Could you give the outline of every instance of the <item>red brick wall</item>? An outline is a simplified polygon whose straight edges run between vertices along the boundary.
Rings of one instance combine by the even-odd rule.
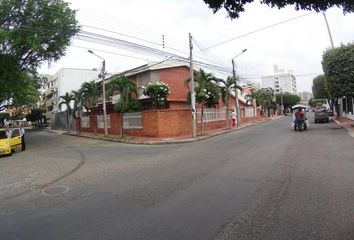
[[[185,84],[185,80],[189,78],[190,73],[189,72],[189,68],[185,67],[186,66],[183,66],[179,67],[158,70],[159,72],[160,81],[161,81],[165,83],[169,86],[171,92],[168,98],[169,101],[182,101],[186,102],[187,100],[188,87]]]
[[[156,113],[158,113],[159,123],[158,130],[159,128],[159,136],[167,137],[168,136],[177,136],[187,134],[191,132],[191,113],[190,109],[183,109],[175,110],[177,109],[173,110],[161,110]]]
[[[158,127],[159,123],[158,115],[156,110],[153,110],[149,111],[144,111],[143,114],[143,136],[149,136],[153,137],[158,136],[159,131]]]

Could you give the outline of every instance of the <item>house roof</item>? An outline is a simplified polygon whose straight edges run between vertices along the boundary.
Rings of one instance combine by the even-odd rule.
[[[183,66],[189,68],[190,66],[189,62],[176,59],[172,59],[171,58],[158,62],[150,62],[147,64],[142,65],[138,67],[122,72],[121,74],[123,74],[128,77],[134,75],[145,72],[155,70],[166,69],[168,68],[181,67]],[[198,71],[200,69],[197,67],[192,67],[195,68],[193,69]]]

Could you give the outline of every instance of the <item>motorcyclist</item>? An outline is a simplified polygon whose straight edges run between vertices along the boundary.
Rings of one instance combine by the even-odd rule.
[[[298,124],[304,120],[304,114],[302,110],[303,109],[298,109],[296,113],[295,111],[295,123]]]

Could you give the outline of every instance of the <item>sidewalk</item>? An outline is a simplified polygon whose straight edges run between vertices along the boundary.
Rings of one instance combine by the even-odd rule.
[[[159,144],[171,144],[186,143],[191,142],[198,141],[212,137],[227,133],[251,126],[280,118],[281,116],[276,116],[274,117],[257,119],[254,121],[252,121],[241,124],[239,128],[222,129],[218,129],[208,130],[204,136],[197,136],[196,138],[192,138],[190,134],[188,135],[182,135],[174,137],[154,137],[132,136],[125,136],[125,139],[120,140],[117,135],[110,135],[106,137],[102,134],[97,134],[81,132],[80,134],[75,131],[69,133],[64,131],[60,131],[48,129],[47,131],[52,133],[69,135],[72,136],[89,138],[115,142],[118,142],[130,144],[146,144],[150,145]]]
[[[340,117],[336,117],[338,118],[333,118],[334,122],[335,122],[339,125],[346,129],[351,136],[354,137],[354,120],[348,119],[349,118]]]

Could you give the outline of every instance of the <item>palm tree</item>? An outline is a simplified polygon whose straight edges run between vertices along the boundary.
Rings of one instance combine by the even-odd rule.
[[[79,119],[81,120],[80,116],[81,118],[80,112],[83,110],[84,106],[84,96],[82,88],[81,88],[77,91],[72,91],[72,95],[74,99],[74,107],[73,111],[74,113],[73,115],[75,119]],[[81,122],[79,125],[79,131],[81,134]],[[76,116],[76,111],[78,114],[77,118]]]
[[[201,106],[201,134],[204,135],[204,105],[208,105],[209,106],[214,105],[218,102],[219,94],[219,90],[217,84],[217,78],[211,73],[206,73],[204,70],[200,69],[200,71],[196,74],[194,78],[194,82],[196,83],[195,91],[196,97],[196,102],[200,104]],[[188,84],[192,80],[190,79],[191,78],[187,79],[185,83]]]
[[[71,108],[70,104],[74,99],[73,95],[72,95],[68,92],[64,94],[66,95],[60,96],[60,98],[63,101],[59,102],[59,108],[61,111],[62,105],[65,105],[66,107],[66,111],[67,127],[67,131],[70,132],[69,119],[69,117],[71,113]]]
[[[107,92],[111,95],[114,91],[118,91],[120,95],[118,102],[115,104],[114,109],[118,112],[119,112],[121,116],[120,117],[121,122],[120,127],[121,127],[120,132],[120,138],[124,137],[123,136],[123,123],[124,113],[125,113],[130,110],[131,104],[133,100],[133,93],[136,97],[137,96],[137,92],[136,85],[124,75],[122,74],[123,75],[119,75],[112,80],[108,85],[108,87]]]
[[[95,106],[96,106],[98,98],[101,96],[101,92],[98,86],[93,79],[92,81],[88,82],[84,82],[81,86],[82,95],[83,99],[83,105],[87,110]]]
[[[220,86],[221,97],[223,102],[226,104],[226,128],[228,128],[229,120],[229,101],[231,97],[233,92],[237,89],[243,90],[242,89],[242,87],[238,86],[235,78],[231,76],[229,76],[226,80],[220,79],[218,79],[219,84],[220,82],[224,86]]]
[[[253,107],[253,117],[255,121],[256,118],[256,112],[257,104],[253,102],[256,100],[257,96],[256,92],[253,90],[251,90],[251,93],[246,95],[246,102],[247,104],[251,104]]]

